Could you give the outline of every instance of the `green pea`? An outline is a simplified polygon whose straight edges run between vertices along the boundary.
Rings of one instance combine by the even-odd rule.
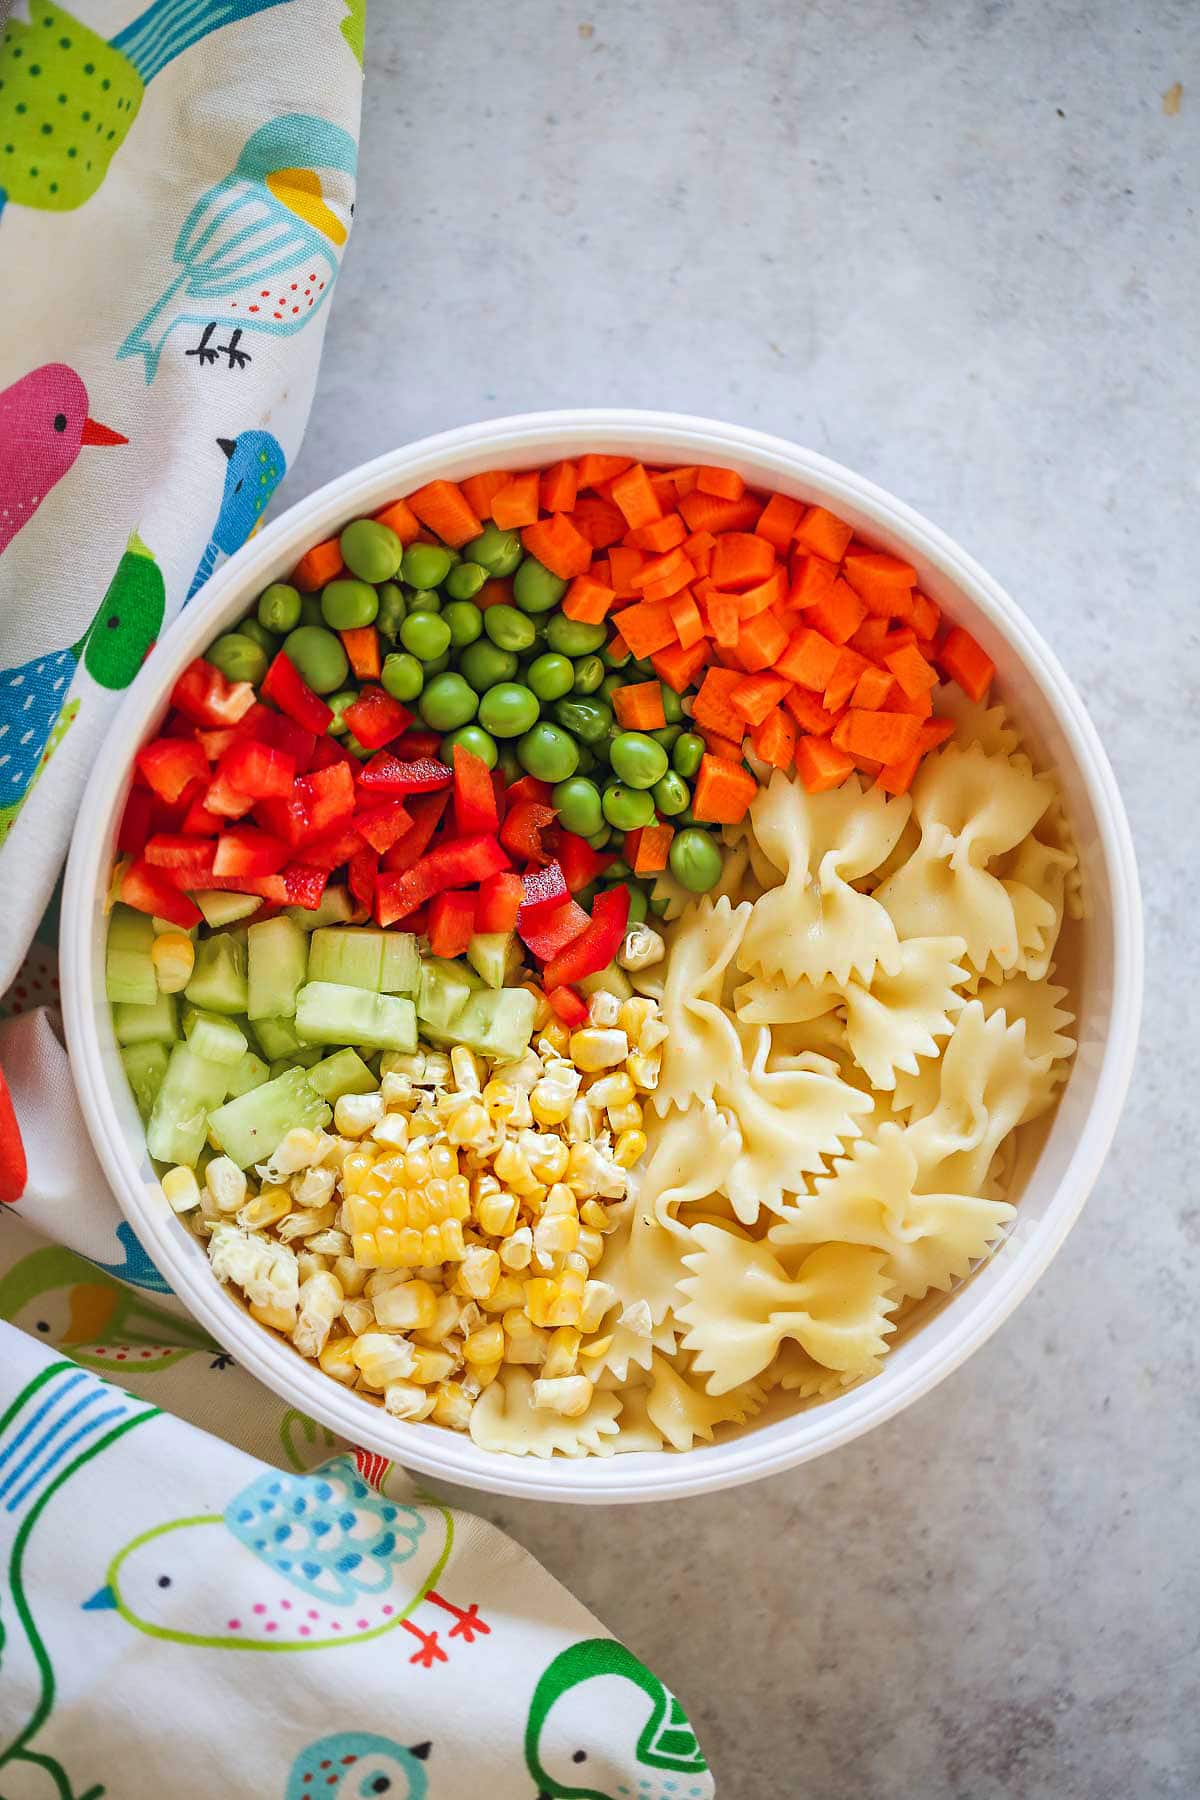
[[[483,630],[483,613],[468,599],[456,599],[445,607],[442,615],[451,630],[451,644],[456,648],[464,648],[479,639]]]
[[[263,627],[256,615],[252,614],[241,621],[236,629],[236,634],[247,637],[260,646],[269,658],[273,658],[279,647],[279,640],[273,633]]]
[[[642,922],[646,917],[648,906],[648,897],[643,885],[636,883],[628,883],[629,905],[626,925],[631,926]]]
[[[661,917],[665,914],[669,904],[669,896],[665,894],[658,897],[652,895],[649,900],[649,910],[651,915],[655,917]]]
[[[306,594],[301,597],[301,606],[299,622],[299,626],[315,626],[319,628],[324,628],[324,616],[321,608],[320,597],[315,594]]]
[[[682,812],[689,806],[691,797],[686,782],[673,770],[668,770],[654,785],[651,791],[658,812],[665,817],[674,817]]]
[[[515,573],[522,561],[523,549],[519,535],[514,531],[504,531],[489,520],[479,537],[464,545],[463,556],[480,565],[493,577],[504,578]]]
[[[529,649],[535,641],[535,631],[531,620],[515,608],[502,603],[488,608],[484,616],[484,630],[492,642],[503,650],[519,652]]]
[[[526,556],[517,569],[514,580],[514,598],[517,606],[526,613],[540,613],[549,611],[559,603],[568,585],[565,580],[554,575],[533,557]]]
[[[446,578],[455,560],[450,551],[442,545],[414,542],[404,549],[401,567],[401,573],[405,582],[414,588],[423,590],[438,587]]]
[[[289,584],[275,583],[269,586],[258,599],[257,614],[259,621],[268,631],[285,635],[299,624],[301,619],[302,601],[299,592]]]
[[[352,732],[347,731],[342,741],[348,752],[360,760],[366,761],[375,753],[360,742]]]
[[[697,821],[690,803],[681,813],[676,816],[675,823],[677,828],[697,826]]]
[[[454,601],[464,601],[473,599],[485,585],[489,577],[487,569],[481,565],[472,561],[463,561],[452,568],[445,582],[446,592]]]
[[[606,701],[611,702],[613,694],[619,689],[626,685],[624,676],[614,671],[606,675],[602,681],[598,690],[599,696]]]
[[[586,695],[597,691],[602,685],[604,678],[604,664],[598,655],[587,655],[574,663],[574,692]]]
[[[577,774],[586,775],[591,773],[600,765],[599,760],[589,745],[578,743],[578,755]]]
[[[327,703],[333,712],[333,718],[328,728],[331,735],[340,736],[348,734],[350,729],[343,717],[346,708],[358,701],[359,695],[357,689],[345,689],[327,697]]]
[[[619,857],[606,867],[604,878],[608,883],[615,884],[627,881],[632,878],[632,870],[628,863],[622,858]]]
[[[259,682],[265,674],[268,666],[268,658],[259,643],[237,631],[219,636],[205,653],[205,658],[231,681]]]
[[[613,645],[617,641],[613,639],[606,643],[600,654],[607,667],[613,671],[625,669],[631,663],[631,654],[627,648],[619,654],[614,650]]]
[[[372,624],[377,616],[379,601],[374,588],[365,581],[338,579],[327,584],[321,594],[322,613],[326,623],[334,630],[356,629]]]
[[[432,662],[448,650],[451,640],[450,627],[440,615],[423,612],[410,612],[400,628],[399,637],[403,647],[425,663]]]
[[[425,677],[422,665],[415,655],[404,653],[392,653],[384,658],[381,674],[381,684],[391,696],[403,702],[414,700],[421,693]]]
[[[695,826],[676,832],[669,851],[669,867],[676,880],[691,892],[704,893],[711,889],[719,879],[722,869],[722,857],[720,847],[709,833]]]
[[[635,830],[654,822],[654,804],[648,792],[611,782],[604,790],[602,798],[603,815],[607,822],[622,831]]]
[[[697,774],[706,749],[704,741],[699,735],[686,730],[676,740],[671,752],[671,759],[674,769],[682,776],[689,779]]]
[[[547,641],[550,648],[572,658],[591,655],[603,645],[607,636],[607,627],[603,624],[590,624],[568,618],[559,612],[547,622]]]
[[[610,748],[610,761],[615,774],[628,786],[639,789],[649,789],[666,773],[669,763],[666,751],[646,734],[634,731],[624,731],[614,738]]]
[[[612,838],[611,828],[602,824],[601,829],[597,832],[590,835],[587,839],[590,848],[598,852],[605,850],[610,843]]]
[[[665,718],[668,725],[681,722],[684,716],[681,696],[665,682],[660,682],[660,690]]]
[[[351,522],[340,534],[339,545],[344,563],[351,574],[366,582],[374,584],[393,579],[400,567],[404,549],[398,536],[390,527],[374,519],[364,518]]]
[[[554,717],[558,723],[585,743],[595,748],[607,737],[613,722],[612,711],[608,706],[591,699],[571,697],[559,700],[554,705]]]
[[[465,724],[443,738],[440,748],[441,760],[452,765],[454,747],[458,745],[483,760],[489,769],[495,769],[498,759],[498,747],[495,739],[485,730],[474,724]]]
[[[547,653],[538,657],[530,664],[525,677],[529,685],[541,701],[548,702],[561,698],[571,691],[575,673],[573,666],[567,658],[554,653]]]
[[[631,679],[643,680],[656,679],[656,673],[652,663],[648,657],[644,659],[635,659],[631,665],[630,674]]]
[[[554,788],[551,799],[562,824],[568,831],[589,839],[602,830],[604,824],[600,793],[594,783],[577,774],[573,777],[562,781]]]
[[[593,903],[601,889],[600,882],[596,880],[588,884],[574,895],[576,902],[587,912],[591,912]]]
[[[450,652],[447,650],[437,657],[425,661],[423,665],[425,681],[428,681],[448,668],[450,664]]]
[[[349,663],[341,642],[331,630],[302,624],[284,640],[284,650],[302,678],[313,691],[322,695],[336,691],[345,684],[349,670]]]
[[[470,722],[478,711],[479,699],[461,675],[453,672],[445,672],[437,675],[426,683],[420,698],[419,709],[422,719],[430,729],[442,732],[452,731]]]
[[[391,642],[396,642],[400,626],[407,615],[408,608],[402,588],[395,582],[385,582],[379,589],[379,609],[376,620],[377,630]]]
[[[558,783],[565,781],[574,774],[578,763],[578,746],[572,736],[548,721],[539,721],[517,741],[517,753],[524,769],[537,779]]]
[[[414,612],[441,613],[443,607],[443,597],[436,589],[425,588],[413,591],[407,598],[407,609],[410,614]]]
[[[480,702],[479,719],[481,725],[495,736],[505,738],[517,738],[528,732],[538,719],[540,709],[537,698],[528,688],[510,681],[502,681],[487,689]]]
[[[501,650],[489,640],[481,637],[477,642],[468,646],[459,657],[459,667],[465,678],[477,692],[482,693],[499,683],[511,681],[518,669],[518,659],[514,653]]]
[[[678,722],[651,731],[648,735],[665,750],[670,753],[677,738],[681,735],[682,727]]]
[[[510,742],[506,741],[499,746],[498,760],[497,764],[505,778],[506,783],[510,785],[525,774],[517,758],[515,748]]]

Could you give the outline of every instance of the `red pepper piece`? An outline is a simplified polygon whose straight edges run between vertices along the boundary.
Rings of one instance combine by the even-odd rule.
[[[239,827],[226,830],[217,841],[213,871],[218,878],[255,877],[273,875],[281,871],[288,859],[288,845],[282,841],[252,827]]]
[[[337,764],[342,763],[351,768],[352,772],[357,771],[359,764],[336,738],[327,735],[315,739],[315,747],[309,763],[308,773]]]
[[[303,806],[309,817],[309,832],[314,835],[327,832],[348,819],[355,809],[356,796],[354,779],[349,764],[338,763],[312,772],[296,780],[292,792],[293,799]]]
[[[382,873],[376,885],[375,911],[378,924],[386,926],[405,916],[439,893],[451,888],[476,885],[488,876],[508,867],[508,857],[495,837],[481,836],[456,839],[440,844],[403,873]]]
[[[143,859],[132,863],[122,877],[119,897],[126,904],[150,915],[162,917],[185,930],[201,922],[202,916],[199,909],[187,895],[178,891],[166,877],[166,872],[151,865]]]
[[[408,830],[383,856],[382,865],[386,871],[395,872],[410,868],[424,853],[432,839],[449,801],[449,790],[444,790],[412,797],[406,805],[413,821]]]
[[[413,715],[408,709],[378,686],[368,685],[362,688],[356,701],[346,708],[342,715],[350,730],[364,747],[372,750],[381,748],[405,732],[412,723]]]
[[[310,810],[304,800],[297,797],[294,788],[287,798],[264,800],[256,803],[253,810],[255,819],[264,829],[296,849],[314,835]],[[222,827],[226,821],[219,821]]]
[[[502,871],[481,882],[475,901],[475,931],[482,933],[508,932],[515,929],[524,891],[524,884],[520,875],[512,871]]]
[[[259,686],[263,699],[269,699],[285,714],[298,724],[320,736],[326,732],[333,716],[331,708],[304,681],[284,651],[279,650]]]
[[[557,861],[552,861],[547,867],[527,870],[523,878],[522,912],[527,919],[533,918],[540,912],[554,908],[566,901],[571,896],[561,866]]]
[[[315,733],[282,714],[265,707],[254,709],[263,716],[255,722],[254,736],[261,742],[290,756],[293,760],[297,774],[303,774],[309,770],[319,740]]]
[[[204,836],[214,836],[224,827],[226,820],[220,815],[212,811],[203,804],[202,800],[198,799],[188,807],[181,823],[183,832],[191,835]]]
[[[221,756],[217,768],[217,776],[228,781],[231,787],[257,800],[289,796],[296,773],[295,759],[285,752],[260,742],[236,738]]]
[[[408,795],[431,792],[450,785],[453,779],[452,769],[433,758],[424,757],[405,762],[390,751],[381,751],[359,769],[358,787],[373,799],[402,799]]]
[[[428,931],[432,953],[437,957],[452,958],[464,954],[474,933],[475,893],[465,890],[455,890],[437,894],[429,904]]]
[[[483,759],[457,744],[453,751],[454,806],[456,831],[463,836],[484,833],[496,834],[499,824],[499,815],[490,771]]]
[[[573,1029],[586,1025],[589,1016],[587,1005],[572,987],[558,987],[548,992],[546,996],[547,1002],[555,1013],[569,1028]]]
[[[151,829],[152,799],[150,790],[142,786],[133,786],[129,793],[118,831],[116,847],[120,854],[141,854]]]
[[[411,828],[413,820],[411,811],[400,800],[388,800],[357,810],[353,819],[354,826],[379,857],[390,848]]]
[[[430,731],[418,731],[410,729],[391,746],[392,753],[402,760],[411,761],[434,758],[441,742],[441,734]]]
[[[613,960],[625,935],[629,906],[629,892],[627,886],[619,885],[606,890],[597,896],[587,928],[545,967],[543,977],[546,990],[575,983],[605,968]]]
[[[249,812],[254,803],[251,797],[233,788],[231,783],[218,773],[204,791],[202,797],[203,806],[211,813],[219,814],[223,821],[239,818]]]
[[[209,774],[208,760],[199,741],[160,737],[145,745],[137,753],[135,765],[153,792],[169,803],[177,801],[191,783],[199,779],[207,781]]]
[[[328,872],[303,865],[290,864],[281,872],[286,892],[286,904],[313,910],[319,905],[328,880]]]
[[[158,833],[148,839],[144,852],[144,860],[178,890],[195,890],[204,887],[215,873],[214,863],[217,845],[213,839],[182,834]]]
[[[351,893],[360,906],[370,912],[374,902],[375,887],[378,876],[379,856],[373,849],[364,847],[349,857],[347,864],[347,881]]]
[[[330,871],[345,863],[363,847],[363,840],[348,821],[321,836],[307,839],[296,851],[297,859],[307,866]]]
[[[182,671],[172,691],[171,704],[196,726],[217,727],[233,725],[243,718],[256,701],[254,689],[249,682],[230,683],[219,670],[202,658],[197,658]]]
[[[543,864],[547,862],[550,854],[543,841],[543,833],[553,826],[557,815],[553,807],[534,800],[522,799],[510,805],[500,831],[500,840],[516,860]]]
[[[522,800],[535,801],[543,805],[550,805],[552,790],[551,784],[528,775],[524,775],[507,786],[507,800],[510,807]]]
[[[614,853],[597,853],[581,836],[562,830],[559,837],[558,858],[569,890],[575,894],[590,885],[615,859]]]
[[[540,962],[548,963],[561,956],[574,941],[587,931],[589,922],[588,913],[569,897],[552,907],[544,908],[527,917],[524,906],[518,919],[518,933],[531,954]]]

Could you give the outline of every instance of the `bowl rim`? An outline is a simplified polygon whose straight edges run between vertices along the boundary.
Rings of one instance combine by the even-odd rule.
[[[432,1477],[506,1496],[598,1505],[680,1498],[730,1487],[778,1473],[851,1441],[925,1395],[986,1341],[1044,1273],[1082,1209],[1109,1148],[1135,1061],[1143,982],[1141,901],[1131,832],[1112,768],[1083,702],[1055,655],[1007,592],[945,532],[879,485],[821,454],[755,429],[663,410],[595,408],[543,411],[478,422],[421,438],[359,465],[297,501],[218,569],[196,602],[178,615],[126,694],[96,758],[83,798],[67,865],[61,923],[62,1004],[75,1081],[89,1134],[119,1205],[182,1301],[263,1385],[330,1428]],[[107,886],[111,828],[129,771],[130,751],[162,704],[176,673],[212,639],[213,618],[256,589],[283,551],[298,551],[342,523],[382,480],[394,491],[410,491],[456,458],[525,455],[547,438],[566,456],[585,447],[620,450],[636,439],[642,456],[663,455],[755,462],[755,480],[813,481],[919,552],[964,591],[1039,684],[1058,722],[1093,810],[1112,911],[1112,1002],[1090,1107],[1034,1239],[1017,1241],[995,1264],[996,1277],[939,1340],[892,1379],[867,1382],[826,1405],[793,1415],[770,1446],[752,1428],[740,1437],[682,1455],[667,1451],[575,1459],[519,1457],[481,1450],[470,1437],[400,1422],[344,1389],[252,1321],[192,1259],[184,1226],[150,1204],[151,1191],[134,1162],[109,1094],[96,1022],[105,1003],[95,988],[95,920]]]

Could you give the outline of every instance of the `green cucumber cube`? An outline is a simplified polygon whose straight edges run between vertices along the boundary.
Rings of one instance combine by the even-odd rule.
[[[366,1063],[353,1049],[345,1048],[315,1064],[308,1072],[309,1083],[321,1097],[331,1103],[343,1095],[373,1093],[380,1084]]]
[[[282,1057],[287,1057],[303,1048],[302,1041],[295,1029],[294,1018],[270,1018],[255,1019],[250,1029],[263,1056],[272,1061]]]
[[[268,1159],[290,1130],[301,1128],[321,1129],[331,1120],[331,1108],[311,1088],[304,1070],[295,1068],[214,1109],[208,1117],[208,1129],[224,1153],[243,1168]]]
[[[130,1045],[121,1050],[121,1060],[139,1113],[144,1122],[150,1117],[168,1065],[168,1051],[163,1043],[155,1041]]]
[[[265,1083],[269,1078],[268,1064],[248,1049],[238,1063],[230,1069],[227,1090],[228,1097],[235,1098]]]
[[[381,930],[351,927],[315,929],[310,938],[309,973],[310,980],[329,982],[375,992],[380,991],[384,934]]]
[[[106,946],[106,992],[110,1003],[153,1004],[158,992],[151,952],[155,934],[153,923],[149,917],[126,906],[117,905],[111,913]]]
[[[221,1014],[244,1014],[247,1010],[247,957],[245,945],[234,931],[224,931],[197,943],[193,974],[184,991],[188,1002],[200,1009]]]
[[[404,994],[415,996],[420,985],[421,967],[417,938],[413,934],[389,930],[384,933],[380,987],[380,991],[387,994]]]
[[[284,914],[303,930],[309,932],[319,928],[349,923],[355,915],[354,903],[345,886],[326,887],[318,907],[311,909],[294,906],[284,908]]]
[[[196,893],[192,896],[200,910],[206,923],[214,929],[233,924],[249,917],[264,904],[260,898],[222,890],[204,890]]]
[[[422,961],[420,990],[417,1001],[417,1013],[422,1022],[438,1032],[448,1032],[474,990],[482,985],[478,977],[463,964],[429,956]]]
[[[230,1018],[189,1007],[185,1010],[183,1021],[184,1034],[194,1052],[210,1061],[221,1063],[230,1068],[238,1064],[248,1051],[247,1040],[237,1024]]]
[[[118,1042],[122,1046],[155,1041],[170,1044],[179,1038],[176,998],[173,994],[157,993],[152,1004],[118,1003],[112,1009],[114,1032]]]
[[[226,1092],[229,1070],[227,1065],[211,1062],[195,1053],[189,1044],[177,1043],[171,1051],[164,1076],[156,1097],[147,1128],[147,1146],[152,1156],[166,1163],[194,1166],[205,1144],[209,1114],[221,1104]]]
[[[248,955],[248,991],[247,1014],[252,1021],[262,1017],[290,1017],[294,1015],[296,996],[307,977],[309,937],[293,921],[281,915],[249,927],[247,933]]]
[[[492,933],[477,933],[471,938],[466,951],[466,959],[490,989],[501,989],[521,964],[521,954],[515,932]]]
[[[488,1057],[504,1061],[516,1060],[524,1054],[530,1042],[537,1005],[534,995],[524,987],[474,992],[454,1021],[453,1034],[456,1040]]]
[[[297,1003],[296,1022],[298,1031],[311,1042],[338,1045],[355,1044],[412,1053],[417,1047],[416,1013],[411,1000],[398,996],[371,994],[353,986],[313,980],[301,989]]]
[[[624,970],[614,962],[603,969],[580,980],[577,985],[584,996],[589,997],[594,993],[603,991],[611,994],[622,1001],[633,997],[634,990]]]

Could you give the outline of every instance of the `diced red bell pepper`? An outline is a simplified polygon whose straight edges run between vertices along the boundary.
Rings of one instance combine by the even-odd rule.
[[[215,873],[216,843],[213,839],[173,833],[156,833],[147,840],[143,859],[166,878],[173,887],[180,890],[196,890],[204,887]]]
[[[201,802],[209,812],[217,814],[225,821],[241,817],[251,810],[254,803],[251,797],[238,791],[218,772],[203,793]]]
[[[507,786],[507,800],[510,807],[523,800],[537,802],[542,805],[550,805],[552,790],[551,784],[529,775],[524,775]]]
[[[369,912],[373,906],[376,882],[378,877],[379,857],[377,852],[371,848],[364,846],[349,857],[347,864],[347,881],[350,891],[359,905]]]
[[[286,903],[314,911],[319,905],[328,881],[328,872],[304,865],[290,864],[281,872],[286,892]]]
[[[252,827],[238,827],[226,830],[217,841],[213,871],[218,878],[255,877],[275,875],[287,864],[289,851],[286,843]]]
[[[224,727],[217,729],[195,731],[195,739],[200,745],[208,762],[215,765],[230,746],[239,740],[239,727]]]
[[[201,744],[195,740],[160,738],[142,746],[135,757],[136,766],[154,793],[169,803],[177,801],[191,783],[197,780],[207,781],[209,774],[208,760]]]
[[[438,893],[457,887],[475,886],[488,876],[509,867],[508,857],[495,837],[481,836],[456,839],[440,844],[403,873],[381,874],[376,886],[375,911],[378,924],[385,926],[408,914]]]
[[[387,872],[399,872],[411,867],[425,852],[435,833],[445,811],[450,797],[448,788],[427,794],[413,796],[406,804],[413,821],[409,829],[383,856],[382,865]]]
[[[422,760],[435,757],[441,742],[441,734],[431,731],[422,731],[410,729],[404,735],[391,745],[392,753],[403,760],[409,761]]]
[[[279,710],[303,727],[319,736],[327,731],[333,716],[331,708],[304,681],[284,651],[279,650],[259,686],[263,698],[273,701]]]
[[[390,849],[412,826],[412,814],[401,800],[387,800],[356,810],[353,820],[354,826],[378,856]]]
[[[346,764],[354,773],[359,766],[356,760],[337,738],[327,735],[315,739],[315,746],[309,762],[308,773],[337,764]]]
[[[199,798],[190,805],[181,822],[183,831],[189,835],[204,836],[214,836],[225,826],[226,819],[205,806]]]
[[[541,912],[555,908],[570,897],[570,891],[566,883],[561,866],[556,860],[544,867],[528,869],[523,878],[522,910],[526,918],[532,918]]]
[[[255,723],[254,736],[261,742],[292,757],[297,775],[308,771],[319,739],[313,731],[300,725],[285,715],[265,707],[254,709],[262,715]]]
[[[356,795],[353,774],[348,764],[340,762],[312,772],[295,780],[292,797],[304,807],[309,819],[308,834],[315,835],[327,832],[348,819],[355,809]]]
[[[378,686],[368,685],[362,688],[356,701],[346,708],[342,715],[351,732],[365,748],[374,750],[381,748],[405,732],[412,723],[413,715],[408,709]]]
[[[624,938],[629,911],[629,889],[623,884],[608,889],[597,896],[587,928],[547,964],[542,974],[547,993],[555,988],[576,983],[605,968],[612,962]]]
[[[185,930],[201,922],[202,916],[194,902],[172,885],[162,870],[154,867],[143,859],[138,859],[127,868],[122,878],[119,897],[125,903],[147,914],[162,917]]]
[[[427,757],[404,761],[389,751],[381,751],[359,769],[358,787],[372,799],[401,799],[411,794],[429,793],[449,786],[453,778],[452,770],[440,761]]]
[[[589,915],[569,896],[554,906],[544,908],[527,917],[524,906],[518,919],[518,933],[531,954],[540,962],[549,963],[558,957],[589,928]]]
[[[498,823],[502,822],[506,814],[508,803],[506,783],[503,771],[497,767],[491,771],[491,779],[496,805]]]
[[[171,694],[171,704],[194,724],[207,727],[220,727],[236,724],[256,702],[254,687],[248,682],[230,683],[220,671],[202,658],[197,658],[184,669],[177,680]]]
[[[150,790],[144,786],[134,785],[130,790],[118,830],[116,846],[118,853],[140,855],[150,832],[153,802]]]
[[[510,804],[500,831],[500,840],[517,861],[545,864],[550,860],[550,853],[543,842],[543,834],[554,825],[557,816],[553,806],[533,800],[522,799]]]
[[[572,1030],[586,1024],[589,1016],[587,1005],[572,987],[558,987],[547,992],[546,997],[548,1003],[557,1016]]]
[[[452,958],[464,954],[474,932],[475,894],[467,890],[456,890],[438,893],[429,904],[428,932],[432,954],[444,958]]]
[[[297,798],[293,789],[289,797],[258,801],[253,808],[254,818],[265,830],[284,841],[294,849],[298,849],[312,833],[309,809],[301,799]]]
[[[515,929],[524,893],[524,884],[520,875],[513,871],[502,871],[484,880],[475,898],[475,931],[482,933],[508,932]]]
[[[454,806],[456,831],[463,836],[484,833],[496,834],[499,826],[499,815],[490,771],[483,759],[457,744],[453,751]]]
[[[346,821],[321,836],[308,838],[295,852],[297,859],[307,866],[331,871],[347,861],[363,847],[363,841],[350,822]]]
[[[221,755],[216,770],[217,778],[226,780],[232,788],[257,800],[290,796],[297,767],[292,756],[267,744],[250,739],[236,739]]]
[[[597,853],[581,836],[562,830],[559,837],[558,858],[568,887],[572,894],[578,893],[598,878],[605,868],[615,860],[614,853]]]

